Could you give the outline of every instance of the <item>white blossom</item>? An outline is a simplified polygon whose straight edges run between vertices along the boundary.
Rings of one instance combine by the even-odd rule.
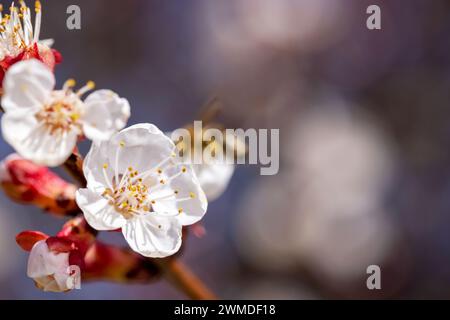
[[[35,50],[34,45],[36,44],[39,52],[45,52],[49,49],[53,42],[51,39],[39,41],[42,13],[40,1],[36,1],[35,8],[35,14],[36,12],[34,27],[31,18],[31,11],[24,1],[20,1],[20,7],[15,7],[13,2],[9,9],[9,14],[3,14],[0,10],[0,20],[2,25],[0,31],[0,61],[7,57],[15,57],[24,52]],[[33,52],[33,54],[37,54],[38,52]]]
[[[200,220],[206,212],[207,206],[206,197],[191,167],[181,163],[176,156],[174,143],[155,126],[151,124],[136,124],[114,135],[110,140],[94,144],[85,159],[83,168],[87,183],[87,188],[78,190],[76,199],[88,223],[97,230],[112,230],[120,228],[126,240],[134,251],[148,257],[163,257],[171,255],[180,250],[182,226],[193,224]]]
[[[93,82],[88,82],[86,86],[75,92],[72,89],[75,84],[74,80],[67,80],[62,90],[54,90],[55,78],[50,69],[44,64],[34,59],[17,62],[7,71],[3,84],[3,91],[2,104],[5,114],[2,119],[2,132],[5,139],[21,156],[38,164],[50,166],[57,166],[61,164],[69,157],[77,143],[77,139],[83,135],[94,141],[108,139],[111,135],[125,126],[130,114],[130,107],[128,101],[109,90],[98,90],[90,94],[83,103],[81,96],[88,91],[94,88]]]

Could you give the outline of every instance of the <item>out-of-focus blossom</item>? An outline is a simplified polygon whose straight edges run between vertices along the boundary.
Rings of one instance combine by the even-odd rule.
[[[78,207],[75,201],[76,186],[65,181],[46,167],[40,166],[15,154],[11,154],[0,163],[0,184],[5,193],[14,200],[26,204],[31,204],[57,215],[71,215],[79,211]]]
[[[383,195],[384,188],[389,184],[394,167],[393,151],[386,138],[376,126],[375,119],[357,113],[353,114],[349,111],[350,107],[338,99],[318,105],[313,111],[303,113],[298,122],[294,123],[283,142],[289,146],[282,150],[286,162],[293,170],[293,177],[309,190],[313,189],[316,194],[321,194],[329,200],[325,203],[333,203],[347,199],[342,197],[344,193],[350,197],[352,201],[359,201],[369,197],[378,203]]]
[[[200,184],[206,195],[208,201],[212,201],[217,199],[226,189],[233,174],[234,170],[234,166],[223,163],[218,163],[217,162],[213,163],[195,164],[194,163],[193,167]]]
[[[323,46],[327,42],[333,41],[345,30],[346,24],[341,18],[345,17],[344,10],[337,4],[321,0],[304,0],[296,1],[282,0],[278,1],[262,0],[237,1],[232,0],[204,6],[210,27],[219,42],[228,46],[245,45],[258,45],[262,47],[275,48],[308,50]]]
[[[264,271],[277,271],[279,272],[296,268],[298,265],[296,248],[293,245],[297,233],[292,222],[292,217],[300,213],[295,209],[293,190],[289,189],[287,183],[289,177],[279,173],[278,175],[272,176],[264,176],[250,186],[242,197],[244,200],[239,207],[235,225],[236,229],[236,238],[235,236],[236,247],[241,256],[252,266]]]
[[[122,228],[123,235],[133,250],[147,257],[163,257],[171,255],[178,251],[181,245],[182,226],[198,222],[206,212],[207,204],[206,197],[190,165],[180,164],[177,160],[174,143],[155,126],[151,124],[137,124],[121,131],[113,136],[110,140],[94,144],[85,159],[83,169],[87,182],[87,188],[77,190],[76,200],[89,224],[97,230],[111,230]]]
[[[9,8],[10,14],[2,14],[2,7],[0,7],[0,19],[2,22],[2,27],[0,30],[0,88],[6,71],[14,64],[20,61],[30,59],[37,59],[44,63],[53,71],[55,65],[61,61],[61,56],[59,52],[50,48],[53,43],[51,39],[39,41],[42,11],[40,2],[36,0],[35,7],[36,16],[34,25],[33,27],[31,16],[31,11],[24,1],[20,1],[20,6],[16,7],[13,2]]]
[[[391,175],[394,171],[394,156],[388,140],[377,128],[374,119],[357,113],[351,114],[348,106],[336,100],[333,108],[317,108],[313,111],[305,114],[289,136],[289,149],[295,152],[288,156],[290,165],[295,173],[291,183],[297,195],[295,207],[298,213],[293,218],[292,222],[298,232],[292,245],[297,248],[298,256],[311,271],[320,277],[331,279],[336,283],[351,281],[364,277],[366,269],[371,264],[383,265],[395,240],[392,224],[385,203],[385,193],[392,179]]]
[[[390,182],[394,161],[389,144],[376,128],[360,115],[351,115],[345,110],[315,108],[315,111],[303,113],[300,121],[286,135],[283,159],[285,166],[280,174],[251,188],[241,211],[242,218],[237,222],[239,248],[252,265],[263,269],[294,270],[301,265],[329,286],[337,283],[350,282],[365,276],[367,266],[374,264],[380,265],[384,262],[395,239],[384,201],[384,193]]]
[[[96,141],[108,139],[113,133],[124,127],[130,115],[130,107],[128,101],[109,90],[99,90],[92,93],[86,98],[84,102],[80,99],[83,94],[95,87],[92,81],[76,92],[71,89],[75,84],[74,80],[68,80],[62,90],[54,90],[55,78],[52,72],[43,64],[37,60],[33,59],[17,63],[9,69],[4,80],[4,93],[1,104],[6,112],[2,119],[2,130],[5,140],[13,146],[20,155],[37,163],[49,166],[57,166],[63,163],[72,152],[79,137],[84,135],[90,139]]]

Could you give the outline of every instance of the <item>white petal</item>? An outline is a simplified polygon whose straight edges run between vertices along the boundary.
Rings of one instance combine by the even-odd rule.
[[[103,164],[108,164],[107,175],[110,184],[116,171],[116,163],[117,165],[117,173],[122,174],[126,172],[130,166],[141,172],[152,168],[162,161],[170,157],[171,153],[175,147],[172,141],[168,138],[157,128],[153,125],[149,124],[138,124],[127,128],[116,134],[109,140],[93,143],[84,161],[83,170],[88,183],[88,188],[92,189],[105,187],[109,183],[104,179]],[[123,147],[119,146],[123,143]]]
[[[217,163],[206,163],[193,165],[193,167],[201,186],[205,193],[208,201],[212,201],[218,198],[225,190],[228,185],[231,178],[234,172],[234,166],[232,165]]]
[[[87,181],[87,187],[92,190],[100,190],[101,193],[107,187],[108,187],[112,180],[114,175],[113,171],[111,171],[111,164],[106,172],[107,179],[105,179],[105,175],[103,172],[103,165],[108,162],[107,154],[108,155],[107,150],[109,146],[109,142],[104,141],[102,142],[93,142],[90,149],[85,158],[83,162],[83,171]]]
[[[50,96],[50,94],[54,87],[55,83],[54,75],[46,65],[35,59],[32,59],[19,62],[13,65],[6,73],[3,83],[3,88],[4,92],[2,98],[2,106],[6,112],[19,109],[36,109],[42,107]]]
[[[141,172],[152,169],[162,161],[169,158],[175,147],[174,143],[155,126],[147,123],[148,124],[137,124],[129,127],[116,134],[111,138],[108,158],[113,165],[116,157],[117,148],[120,151],[120,159],[118,168],[119,172],[126,172],[127,168],[130,166]],[[123,148],[118,148],[120,143],[124,144]]]
[[[83,124],[83,131],[88,138],[92,140],[106,140],[110,138],[112,134],[125,127],[127,121],[130,115],[130,106],[127,100],[118,96],[117,94],[110,90],[98,90],[88,96],[85,101],[85,113],[82,117],[81,120]]]
[[[90,226],[97,230],[114,230],[122,227],[126,222],[125,218],[121,215],[109,204],[107,199],[96,193],[88,189],[79,189],[76,193],[76,201],[78,205],[83,212],[86,220]]]
[[[160,217],[155,214],[147,214],[149,215],[135,217],[127,221],[127,224],[122,229],[123,234],[128,243],[133,250],[147,257],[157,258],[170,256],[178,251],[181,245],[181,235],[182,227],[175,218],[164,217]]]
[[[32,161],[38,164],[49,166],[57,166],[62,164],[71,154],[76,144],[77,138],[77,134],[74,130],[63,133],[59,130],[51,134],[49,130],[44,126],[40,125],[33,113],[22,111],[17,111],[12,113],[8,112],[2,117],[2,131],[4,139],[23,157]]]
[[[172,215],[176,215],[176,219],[183,225],[190,225],[199,221],[204,215],[207,209],[207,199],[190,165],[180,165],[170,168],[164,173],[170,176],[177,175],[183,168],[187,171],[178,175],[170,181],[168,187],[158,192],[162,195],[167,194],[174,194],[175,190],[177,192],[176,197],[171,197],[160,200],[156,200],[153,206],[154,211],[159,213],[162,215],[167,214]],[[151,198],[158,198],[158,193],[151,193]],[[181,208],[181,213],[178,212]]]
[[[42,240],[35,243],[30,253],[28,261],[27,276],[31,278],[37,278],[52,275],[56,272],[62,269],[66,269],[69,265],[69,253],[54,253],[50,251],[47,245],[46,240]]]

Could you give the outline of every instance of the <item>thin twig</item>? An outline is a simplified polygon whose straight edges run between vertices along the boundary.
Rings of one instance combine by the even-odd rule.
[[[159,265],[162,270],[163,275],[166,279],[185,293],[189,297],[192,299],[201,300],[213,300],[218,299],[195,274],[194,275],[190,269],[178,260],[173,258],[171,259],[153,259]]]
[[[76,152],[74,152],[65,162],[63,166],[72,178],[77,181],[80,186],[85,187],[87,183],[82,170],[82,166],[83,160],[81,156],[81,155]]]

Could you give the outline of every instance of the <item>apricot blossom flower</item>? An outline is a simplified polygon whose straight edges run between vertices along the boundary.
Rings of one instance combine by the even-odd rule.
[[[207,210],[207,200],[191,166],[180,163],[175,153],[175,144],[155,126],[151,124],[136,124],[117,133],[109,140],[94,144],[85,159],[83,169],[87,182],[87,188],[77,190],[76,200],[88,223],[96,230],[112,230],[121,228],[125,239],[133,250],[147,257],[165,257],[176,253],[181,245],[182,226],[190,225],[199,221]]]
[[[62,90],[54,90],[55,82],[55,77],[47,66],[35,59],[18,62],[8,70],[4,80],[4,94],[2,98],[2,104],[5,114],[2,119],[2,132],[5,139],[21,156],[38,164],[50,166],[57,166],[63,163],[71,154],[79,137],[84,135],[91,140],[106,140],[115,132],[123,128],[130,114],[130,107],[128,101],[109,90],[98,90],[90,94],[83,103],[81,96],[95,87],[92,81],[74,93],[72,89],[75,84],[73,79],[66,81]]]
[[[52,39],[43,40],[39,40],[41,26],[42,12],[40,1],[35,1],[35,23],[33,27],[31,16],[31,11],[24,1],[20,1],[19,7],[14,6],[14,2],[9,9],[9,14],[2,14],[2,8],[0,5],[0,85],[8,68],[20,61],[33,58],[39,60],[47,65],[52,71],[56,63],[61,62],[61,56],[59,52],[50,48],[53,43]]]

